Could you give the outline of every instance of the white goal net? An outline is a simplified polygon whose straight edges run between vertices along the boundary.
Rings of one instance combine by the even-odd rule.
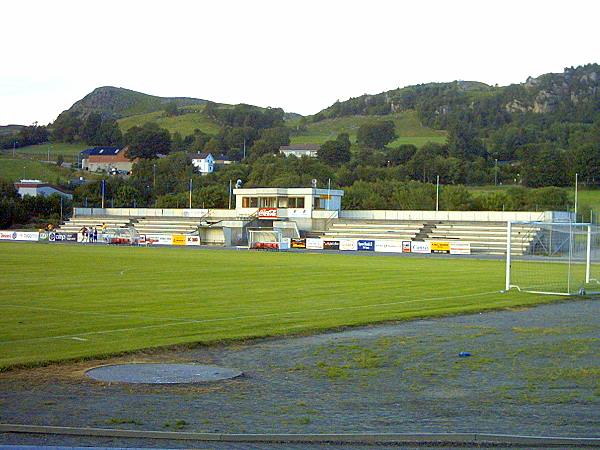
[[[588,294],[600,291],[600,233],[595,225],[583,223],[568,223],[521,222],[507,224],[506,290],[516,288],[522,291],[559,295],[569,295]]]

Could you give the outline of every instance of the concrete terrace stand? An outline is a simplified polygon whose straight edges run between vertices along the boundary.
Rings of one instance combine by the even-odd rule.
[[[129,364],[123,364],[107,365],[93,368],[86,371],[86,375],[95,380],[105,382],[133,383],[142,384],[173,384],[196,383],[212,382],[231,379],[241,376],[243,373],[239,370],[208,365],[192,364],[172,364],[150,363],[131,363]]]

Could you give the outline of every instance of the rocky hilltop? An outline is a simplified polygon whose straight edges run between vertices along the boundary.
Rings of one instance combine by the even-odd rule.
[[[93,91],[74,104],[65,112],[78,112],[80,117],[84,118],[91,113],[100,113],[103,117],[120,118],[137,114],[144,114],[164,109],[165,105],[171,102],[175,102],[179,107],[184,106],[203,104],[207,102],[206,100],[193,98],[181,97],[159,97],[146,94],[127,89],[109,86],[97,88]]]

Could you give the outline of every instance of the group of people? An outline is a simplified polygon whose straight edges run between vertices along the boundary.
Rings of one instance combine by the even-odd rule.
[[[80,242],[85,242],[92,243],[97,242],[98,235],[98,231],[96,227],[91,228],[93,227],[88,228],[84,226],[80,231],[82,235],[82,241]]]

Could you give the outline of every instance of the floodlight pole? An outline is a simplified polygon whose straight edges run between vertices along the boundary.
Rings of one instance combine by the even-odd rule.
[[[507,292],[510,290],[511,280],[510,281],[511,267],[511,246],[512,228],[512,224],[509,220],[507,223],[506,254],[506,270],[505,291]]]
[[[436,212],[439,211],[439,179],[440,179],[439,175],[437,175],[436,180]]]
[[[231,209],[232,191],[232,181],[230,178],[229,183],[229,190],[228,195],[229,193],[228,205],[228,209]]]
[[[497,186],[497,182],[498,168],[497,163],[498,165],[498,160],[496,157],[495,162],[495,172],[494,176],[495,186]]]
[[[190,178],[189,189],[189,209],[192,209],[192,192],[193,180],[194,179]]]
[[[101,205],[102,209],[104,209],[105,201],[105,180],[103,179],[101,184],[102,190],[102,198]]]
[[[327,210],[330,210],[330,200],[331,180],[332,179],[328,178],[328,185],[327,202]]]

